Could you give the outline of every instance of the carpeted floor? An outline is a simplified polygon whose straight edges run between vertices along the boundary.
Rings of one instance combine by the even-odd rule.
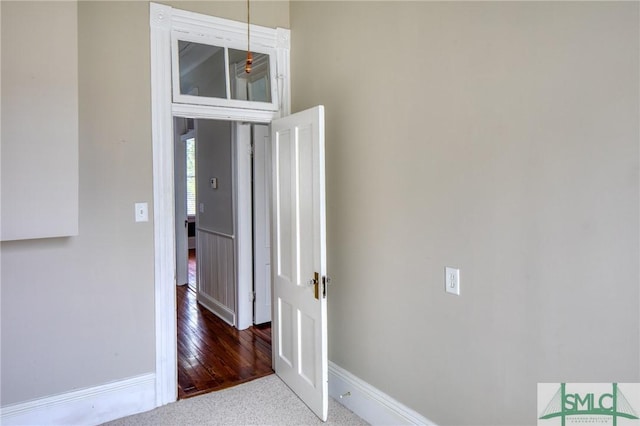
[[[327,423],[321,422],[291,390],[274,374],[235,387],[183,400],[143,413],[116,420],[105,424],[110,426],[167,425],[309,425],[368,425],[364,421],[339,403],[329,397],[329,414]]]

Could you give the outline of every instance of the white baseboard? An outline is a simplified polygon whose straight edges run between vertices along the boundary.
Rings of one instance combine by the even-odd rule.
[[[207,309],[224,321],[230,325],[236,327],[236,317],[235,313],[225,306],[216,300],[206,294],[198,292],[197,297],[198,302]]]
[[[155,408],[155,373],[150,373],[123,380],[102,385],[7,406],[0,408],[0,422],[3,426],[22,425],[96,425],[119,418],[146,411]]]
[[[109,421],[150,410],[155,408],[155,374],[151,373],[98,386],[3,407],[0,410],[0,422],[3,426],[24,425],[98,425]],[[414,411],[330,361],[329,362],[329,395],[373,426],[380,425],[420,425],[437,426],[433,422]],[[347,392],[351,394],[342,398]]]
[[[329,360],[329,395],[341,404],[372,425],[422,425],[437,426],[433,422],[374,387]]]

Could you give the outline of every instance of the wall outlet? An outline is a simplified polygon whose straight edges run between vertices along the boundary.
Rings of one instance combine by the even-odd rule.
[[[460,295],[460,270],[456,268],[450,267],[445,267],[445,288],[446,292],[451,294]]]

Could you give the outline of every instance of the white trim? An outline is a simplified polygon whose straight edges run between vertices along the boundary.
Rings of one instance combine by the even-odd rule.
[[[205,294],[198,291],[197,298],[198,302],[221,319],[228,323],[228,324],[235,327],[236,320],[236,316],[234,312],[216,300]]]
[[[177,400],[177,328],[175,312],[176,307],[175,222],[174,198],[173,119],[171,108],[171,22],[172,8],[164,5],[150,3],[150,17],[152,128],[154,212],[155,288],[156,386],[156,405],[160,406]]]
[[[331,361],[329,361],[329,395],[338,402],[372,425],[426,425],[435,426],[435,423],[379,390]]]
[[[226,98],[201,97],[184,95],[180,93],[180,82],[178,73],[173,75],[173,98],[175,102],[194,104],[211,105],[277,111],[280,104],[278,100],[278,91],[271,85],[271,102],[249,102],[231,98],[229,71],[229,63],[228,48],[243,50],[247,48],[247,27],[246,23],[214,17],[177,9],[173,9],[172,18],[172,43],[175,47],[172,57],[174,69],[178,69],[178,40],[182,40],[224,48],[225,68]],[[251,24],[251,51],[265,54],[270,57],[270,73],[272,77],[276,76],[277,50],[283,47],[283,42],[277,31],[271,28]],[[286,35],[290,30],[284,30]],[[286,37],[288,43],[288,33]]]
[[[172,29],[176,32],[186,34],[191,34],[217,41],[218,43],[235,42],[240,42],[246,44],[247,38],[247,27],[246,22],[235,21],[178,9],[173,9],[172,18]],[[257,25],[251,24],[251,45],[263,48],[274,48],[279,47],[277,38],[274,38],[274,29]]]
[[[290,30],[252,26],[252,42],[276,49],[276,65],[280,107],[278,112],[246,109],[177,104],[172,105],[171,88],[171,31],[192,31],[194,25],[199,25],[198,31],[215,36],[222,31],[234,32],[243,35],[246,30],[245,24],[174,9],[165,5],[150,3],[151,92],[153,168],[155,272],[156,396],[156,406],[164,405],[177,400],[177,362],[176,309],[175,220],[173,164],[173,116],[268,123],[276,116],[285,116],[289,114],[290,96],[290,75],[289,54]]]
[[[279,104],[280,117],[285,117],[291,113],[290,107],[291,103],[290,92],[291,94],[290,81],[290,30],[281,28],[277,28],[276,33],[277,42],[276,57],[276,89],[278,93],[277,97]]]
[[[234,148],[235,152],[234,159],[236,195],[235,204],[236,248],[236,266],[237,270],[236,279],[237,286],[236,309],[236,327],[241,331],[253,325],[253,235],[252,223],[253,209],[252,203],[251,160],[251,125],[244,123],[236,123],[235,127]]]
[[[235,121],[247,121],[261,123],[269,123],[278,116],[276,112],[269,111],[246,110],[235,108],[184,104],[174,103],[171,107],[174,116],[198,119],[211,119]]]
[[[66,425],[73,424],[96,425],[123,417],[151,410],[155,407],[155,374],[150,373],[102,385],[38,399],[22,403],[6,406],[1,409],[0,423],[7,426],[14,425]]]

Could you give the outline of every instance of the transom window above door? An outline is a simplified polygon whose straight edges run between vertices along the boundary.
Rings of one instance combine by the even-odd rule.
[[[275,49],[261,48],[252,49],[253,65],[250,73],[245,72],[245,62],[247,55],[246,44],[242,47],[237,43],[229,42],[216,44],[199,39],[177,35],[173,37],[172,58],[173,101],[177,103],[207,105],[269,110],[274,111],[278,110]]]

